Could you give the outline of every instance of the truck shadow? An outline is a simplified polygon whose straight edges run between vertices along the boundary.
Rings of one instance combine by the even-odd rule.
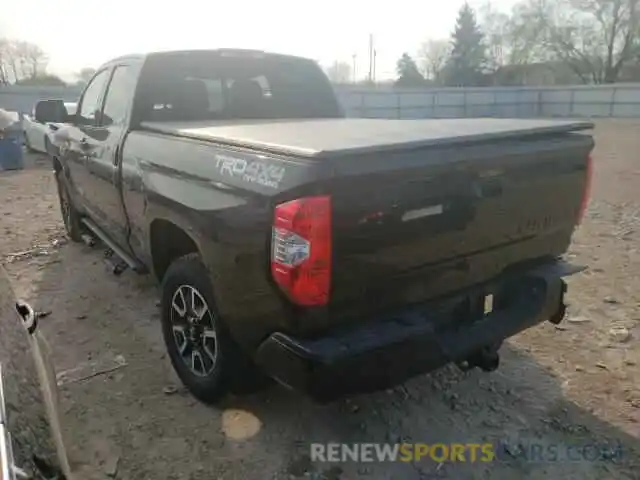
[[[279,386],[248,396],[229,398],[217,407],[207,407],[194,400],[179,384],[165,355],[158,322],[157,290],[149,280],[127,272],[119,278],[108,273],[98,250],[76,245],[65,245],[58,253],[34,266],[40,277],[25,289],[37,308],[54,312],[42,327],[51,344],[58,371],[78,369],[92,362],[106,362],[120,355],[127,365],[105,374],[77,378],[61,386],[62,406],[72,457],[78,466],[88,465],[102,472],[110,459],[117,458],[118,478],[346,478],[463,478],[638,478],[632,468],[640,464],[640,436],[600,419],[565,396],[560,379],[538,363],[534,357],[511,344],[503,346],[501,368],[490,375],[476,371],[463,374],[451,367],[413,380],[401,387],[321,406]],[[319,463],[310,459],[310,443],[330,443],[493,443],[499,455],[496,461],[439,462],[428,456],[416,463]]]
[[[491,374],[475,371],[463,374],[452,366],[412,380],[403,386],[384,392],[352,398],[336,405],[320,406],[305,402],[281,389],[272,389],[270,401],[265,402],[265,394],[233,401],[234,408],[243,408],[261,418],[295,429],[295,438],[302,440],[298,456],[289,465],[294,471],[309,462],[307,468],[326,471],[327,466],[310,462],[310,443],[344,443],[348,444],[378,442],[384,443],[469,444],[493,444],[497,457],[495,462],[472,461],[467,452],[466,462],[439,461],[442,453],[433,457],[427,456],[416,465],[380,464],[367,469],[357,465],[340,465],[349,479],[360,473],[379,470],[394,478],[422,478],[426,477],[459,478],[514,478],[546,476],[550,478],[634,478],[640,458],[640,439],[597,417],[564,396],[560,380],[528,354],[508,344],[501,349],[503,367]],[[281,448],[291,450],[291,445],[283,444]]]

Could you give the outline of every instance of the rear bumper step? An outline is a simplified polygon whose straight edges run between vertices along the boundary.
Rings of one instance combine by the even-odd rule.
[[[559,324],[565,313],[564,297],[567,287],[562,278],[585,269],[559,261],[536,268],[514,277],[506,277],[492,284],[473,288],[446,299],[430,303],[399,314],[369,322],[355,330],[340,332],[314,339],[299,339],[280,333],[274,333],[261,344],[256,353],[256,361],[268,374],[289,387],[305,392],[319,401],[330,401],[345,395],[378,390],[396,385],[411,377],[437,369],[451,362],[462,362],[500,345],[503,340],[546,320]],[[475,308],[489,293],[495,296],[495,307],[489,315]]]

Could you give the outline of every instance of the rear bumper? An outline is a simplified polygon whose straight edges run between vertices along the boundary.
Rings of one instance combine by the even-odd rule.
[[[271,376],[285,385],[308,394],[320,401],[329,401],[344,395],[378,390],[398,384],[411,377],[437,369],[450,362],[464,361],[487,346],[498,345],[505,339],[546,320],[559,323],[565,315],[564,297],[567,285],[562,278],[584,269],[559,261],[512,276],[506,276],[493,283],[470,289],[447,298],[369,322],[355,329],[334,333],[315,339],[299,339],[280,333],[274,333],[261,344],[256,353],[256,362]],[[485,315],[482,306],[487,294],[495,295],[493,312]]]

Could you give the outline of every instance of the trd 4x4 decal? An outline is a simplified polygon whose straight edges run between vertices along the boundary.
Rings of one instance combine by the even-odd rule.
[[[258,184],[276,189],[279,188],[280,184],[285,174],[285,167],[271,164],[263,160],[250,160],[218,154],[216,157],[216,167],[222,175],[225,175],[240,179],[245,182]]]

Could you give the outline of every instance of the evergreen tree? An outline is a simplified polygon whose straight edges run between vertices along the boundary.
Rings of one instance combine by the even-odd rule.
[[[476,21],[475,12],[466,2],[459,11],[454,32],[452,34],[452,49],[451,56],[446,69],[446,84],[453,86],[474,86],[482,84],[487,61],[483,35]]]
[[[401,57],[397,62],[397,70],[398,78],[395,83],[396,86],[405,87],[417,87],[424,86],[426,83],[425,79],[417,67],[416,63],[410,55],[404,52]]]

